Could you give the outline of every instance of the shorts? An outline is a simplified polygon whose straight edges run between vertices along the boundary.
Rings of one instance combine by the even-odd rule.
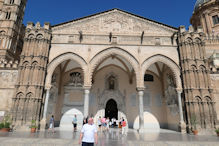
[[[77,124],[73,124],[74,128],[78,127],[77,126]]]
[[[49,128],[52,129],[53,128],[53,124],[51,123],[50,122]]]
[[[90,143],[82,142],[82,146],[94,146],[94,143]]]

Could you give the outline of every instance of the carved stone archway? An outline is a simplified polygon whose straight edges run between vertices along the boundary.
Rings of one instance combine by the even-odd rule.
[[[99,95],[98,106],[98,110],[103,109],[107,108],[106,107],[107,102],[111,99],[115,100],[117,104],[118,110],[124,112],[122,113],[126,113],[125,96],[118,90],[104,90],[100,96]]]
[[[157,62],[159,62],[163,63],[169,67],[172,71],[173,72],[176,83],[177,90],[178,89],[182,89],[182,84],[180,76],[180,69],[179,67],[174,61],[167,57],[162,55],[157,55],[153,56],[147,59],[143,62],[141,66],[142,66],[141,83],[141,85],[144,85],[144,81],[143,78],[144,80],[144,75],[147,69],[152,65]]]
[[[113,48],[108,48],[98,53],[91,59],[90,64],[90,81],[91,81],[95,68],[106,58],[113,55],[117,55],[123,58],[128,62],[130,63],[134,70],[136,77],[136,82],[138,85],[139,81],[139,63],[137,59],[131,54],[127,51],[121,48],[115,47],[111,47]]]
[[[84,82],[86,85],[87,78],[86,80],[87,74],[87,62],[80,56],[76,54],[69,52],[71,53],[66,53],[61,55],[57,57],[48,64],[47,72],[46,81],[46,87],[49,86],[51,86],[51,81],[53,73],[56,67],[63,62],[67,60],[72,60],[78,63],[81,67],[84,74]]]

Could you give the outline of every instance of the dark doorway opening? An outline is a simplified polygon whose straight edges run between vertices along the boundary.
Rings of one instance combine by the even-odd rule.
[[[107,102],[105,112],[105,117],[109,117],[110,121],[112,118],[118,119],[118,110],[116,101],[112,99],[111,99]]]

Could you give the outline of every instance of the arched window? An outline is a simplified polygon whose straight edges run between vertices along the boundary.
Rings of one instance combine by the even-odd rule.
[[[14,0],[10,0],[10,4],[14,4]]]
[[[153,82],[154,80],[154,79],[153,75],[147,74],[144,75],[144,79],[145,83],[147,80],[149,82]]]
[[[73,72],[71,73],[70,74],[70,85],[77,87],[81,87],[83,85],[83,81],[82,76],[80,72]]]
[[[6,12],[6,16],[5,19],[9,20],[11,16],[11,12]]]

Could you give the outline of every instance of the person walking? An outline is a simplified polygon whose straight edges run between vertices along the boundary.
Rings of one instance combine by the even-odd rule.
[[[77,130],[77,116],[75,115],[72,122],[73,123],[74,131],[75,133]]]
[[[94,146],[94,142],[96,145],[98,142],[97,133],[97,129],[93,122],[93,120],[94,119],[90,118],[88,119],[88,123],[84,125],[83,125],[80,136],[79,140],[79,144],[82,144],[82,146]]]
[[[54,129],[54,116],[52,115],[50,119],[49,125],[49,129],[48,132],[52,131],[54,133],[55,132]]]

